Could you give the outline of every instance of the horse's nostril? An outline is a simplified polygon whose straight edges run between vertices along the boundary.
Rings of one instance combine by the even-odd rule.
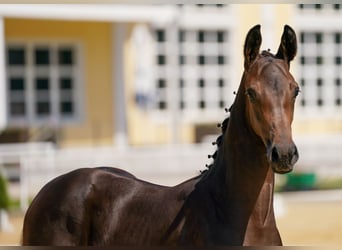
[[[279,155],[278,151],[276,147],[273,147],[272,152],[272,162],[278,162],[279,160]]]

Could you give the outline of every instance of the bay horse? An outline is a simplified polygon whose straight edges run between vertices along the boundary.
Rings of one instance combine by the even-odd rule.
[[[283,245],[276,225],[273,206],[274,182],[274,173],[286,173],[291,171],[298,158],[298,151],[292,139],[291,125],[293,118],[295,100],[299,90],[298,85],[289,71],[290,61],[295,57],[297,49],[296,35],[292,28],[285,24],[278,52],[274,55],[268,51],[260,52],[261,38],[260,25],[255,25],[247,34],[244,46],[244,70],[241,82],[234,101],[230,109],[230,115],[221,125],[222,133],[216,141],[217,150],[213,156],[213,162],[207,169],[197,176],[173,187],[161,186],[144,181],[123,170],[108,167],[79,169],[60,176],[45,185],[33,200],[25,215],[22,240],[22,245],[87,245],[156,246],[165,245],[172,246]]]

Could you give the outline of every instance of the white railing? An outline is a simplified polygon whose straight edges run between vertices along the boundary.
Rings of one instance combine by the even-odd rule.
[[[24,211],[27,207],[29,198],[35,196],[42,187],[49,181],[55,177],[78,168],[104,166],[111,166],[121,168],[132,173],[139,178],[155,183],[167,185],[174,185],[182,181],[199,174],[201,170],[205,170],[205,164],[209,162],[207,155],[214,152],[215,148],[208,143],[204,144],[194,145],[161,146],[145,147],[132,147],[122,150],[112,147],[83,148],[61,149],[56,149],[50,144],[42,143],[44,144],[31,144],[5,145],[0,148],[0,164],[3,165],[15,163],[19,165],[20,176],[16,194],[20,199],[21,207]]]
[[[107,166],[118,167],[130,172],[139,178],[158,184],[169,185],[175,185],[191,177],[198,175],[200,171],[205,169],[205,164],[210,163],[207,155],[213,153],[215,148],[208,142],[202,144],[180,145],[170,145],[142,147],[129,147],[125,149],[120,149],[112,147],[82,148],[56,149],[52,144],[46,143],[36,143],[20,144],[0,145],[0,165],[16,163],[19,165],[18,171],[20,181],[17,185],[17,191],[16,195],[20,198],[21,207],[24,211],[27,207],[29,198],[35,196],[42,187],[49,181],[55,177],[75,169],[86,167]],[[334,135],[295,136],[295,141],[298,147],[300,155],[300,159],[295,168],[295,171],[306,171],[315,172],[317,175],[325,177],[330,176],[342,176],[342,155],[340,151],[342,147],[342,134]]]

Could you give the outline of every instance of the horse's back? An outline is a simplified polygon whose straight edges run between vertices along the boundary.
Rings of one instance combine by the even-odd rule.
[[[90,214],[94,208],[95,196],[95,192],[99,189],[109,189],[109,185],[119,186],[129,188],[135,181],[135,177],[127,172],[116,168],[89,168],[79,169],[60,176],[54,179],[44,186],[32,202],[25,215],[23,229],[23,245],[79,245],[88,244],[89,238],[88,232],[91,225],[89,218]],[[113,190],[113,193],[122,196],[122,190]]]
[[[147,241],[157,245],[160,238],[160,232],[165,231],[184,201],[170,188],[152,184],[139,180],[126,171],[114,168],[103,167],[99,168],[79,169],[58,177],[45,185],[32,202],[24,218],[22,245],[118,245],[139,244],[139,241]],[[142,231],[133,229],[152,224],[157,218],[164,218],[165,221],[160,221],[148,230]]]

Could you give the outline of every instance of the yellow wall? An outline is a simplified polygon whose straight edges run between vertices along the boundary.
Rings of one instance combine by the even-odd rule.
[[[112,142],[114,125],[113,126],[112,79],[112,24],[108,23],[92,22],[80,22],[58,21],[11,19],[5,19],[5,31],[6,39],[10,40],[17,39],[25,41],[38,40],[74,41],[80,44],[82,49],[84,59],[82,63],[83,68],[81,69],[83,82],[83,91],[84,113],[83,120],[77,124],[65,125],[62,130],[62,146],[75,145],[97,145]]]
[[[113,24],[109,23],[95,22],[83,22],[36,20],[14,19],[5,19],[5,34],[7,40],[32,41],[72,41],[81,45],[83,56],[82,67],[81,71],[84,86],[81,89],[83,90],[84,114],[83,119],[78,123],[64,125],[61,132],[61,146],[78,146],[112,144],[115,129],[113,122],[113,88],[112,77],[114,66],[112,59],[114,44],[112,32]],[[129,24],[126,40],[124,47],[124,74],[126,85],[127,118],[129,143],[134,145],[167,143],[171,141],[171,129],[167,122],[158,122],[150,116],[137,108],[134,101],[134,81],[135,59],[136,55],[132,53],[131,35],[135,24]],[[193,142],[193,127],[189,125],[184,125],[180,130],[182,142]]]

